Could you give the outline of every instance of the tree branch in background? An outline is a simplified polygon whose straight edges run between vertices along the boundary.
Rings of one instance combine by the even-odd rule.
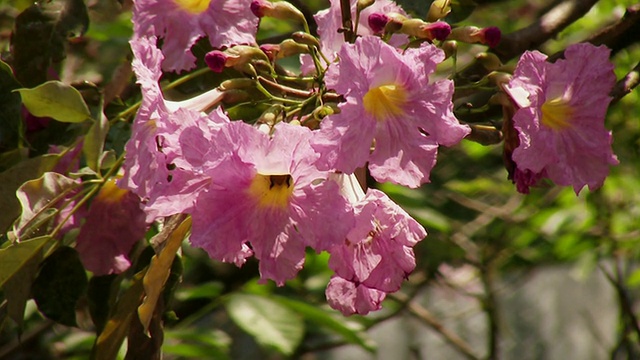
[[[479,356],[475,355],[469,344],[456,334],[448,330],[431,312],[420,305],[412,301],[408,301],[408,297],[401,293],[391,294],[390,298],[403,303],[408,302],[407,308],[410,313],[433,329],[438,333],[451,345],[465,356],[466,359],[477,360],[481,359]]]
[[[634,88],[638,86],[640,82],[640,63],[638,63],[633,70],[628,73],[625,77],[618,81],[618,82],[610,94],[613,97],[612,104],[618,101],[623,97],[631,92]]]
[[[555,36],[565,28],[586,14],[598,0],[566,0],[559,3],[544,14],[534,23],[527,27],[509,34],[504,35],[499,45],[493,50],[500,58],[504,63],[527,50],[535,49],[551,38]]]

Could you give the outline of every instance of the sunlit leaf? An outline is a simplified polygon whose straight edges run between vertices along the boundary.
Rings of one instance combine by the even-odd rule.
[[[83,148],[83,153],[84,153],[87,165],[94,171],[99,171],[100,165],[100,160],[102,156],[105,140],[109,130],[109,123],[104,113],[100,113],[99,120],[93,122],[93,123],[84,139]]]
[[[74,180],[57,173],[51,172],[47,172],[41,177],[37,179],[26,182],[17,190],[16,195],[22,207],[22,213],[18,221],[14,227],[14,232],[17,240],[41,230],[39,226],[57,213],[55,209],[59,206],[64,197],[71,191],[76,188],[77,184]]]
[[[143,280],[145,296],[143,302],[138,309],[138,315],[146,333],[159,297],[166,282],[169,277],[173,261],[177,252],[191,227],[191,219],[187,218],[173,231],[167,234],[168,238],[163,249],[161,250],[160,254],[153,257]]]
[[[295,312],[275,301],[261,296],[246,294],[235,294],[230,296],[226,304],[227,311],[234,322],[245,331],[254,337],[259,344],[263,346],[273,348],[286,355],[291,355],[296,349],[303,337],[304,331],[304,324],[299,315]]]
[[[44,155],[23,161],[5,171],[0,174],[0,204],[2,204],[2,211],[0,211],[0,232],[4,232],[14,221],[21,213],[21,206],[16,196],[16,192],[21,185],[29,180],[41,177],[44,173],[52,170],[59,159],[59,155]]]
[[[29,89],[24,88],[15,90],[20,93],[23,103],[30,113],[39,117],[50,117],[61,122],[76,123],[82,122],[91,118],[91,114],[84,100],[78,90],[70,86],[58,81],[50,81],[36,87]]]
[[[63,325],[72,326],[76,326],[76,305],[79,299],[84,293],[86,289],[88,281],[85,271],[78,254],[76,250],[70,247],[63,246],[58,248],[53,254],[46,258],[42,265],[39,273],[32,287],[33,297],[37,304],[40,311],[49,318]]]

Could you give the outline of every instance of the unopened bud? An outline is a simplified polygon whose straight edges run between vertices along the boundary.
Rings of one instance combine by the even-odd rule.
[[[501,68],[502,64],[498,56],[492,53],[483,52],[476,55],[475,58],[483,67],[489,71],[497,70]]]
[[[227,91],[233,89],[244,89],[251,88],[256,86],[256,80],[247,78],[235,78],[224,81],[219,85],[219,89],[223,91]]]
[[[305,53],[309,53],[309,49],[307,45],[303,45],[292,39],[286,39],[279,44],[280,51],[276,54],[278,59]]]
[[[445,53],[445,57],[448,58],[456,54],[457,54],[457,41],[447,40],[442,43],[440,47],[444,52]]]
[[[403,27],[403,23],[409,19],[407,18],[401,14],[397,13],[389,13],[385,15],[389,18],[383,31],[387,34],[392,34],[398,32]]]
[[[409,19],[403,22],[400,32],[423,39],[434,40],[443,40],[447,38],[451,31],[450,25],[444,22],[427,23],[419,19]]]
[[[223,103],[224,102],[228,104],[235,104],[247,101],[250,97],[249,93],[243,90],[239,89],[232,89],[224,91],[223,99]]]
[[[239,71],[246,72],[252,75],[255,75],[255,70],[251,71],[251,67],[250,63],[262,60],[268,62],[268,58],[262,50],[253,46],[241,45],[237,45],[223,51],[213,50],[205,55],[205,62],[210,69],[215,72],[222,72],[227,67],[232,67]]]
[[[305,32],[299,31],[298,32],[294,32],[292,35],[292,39],[296,42],[300,44],[308,45],[318,47],[319,49],[320,45],[318,39],[312,35],[309,34]]]
[[[427,21],[434,22],[443,18],[447,16],[451,11],[451,0],[435,0],[431,5],[427,17]]]
[[[283,113],[284,109],[283,105],[278,104],[274,104],[265,111],[262,114],[259,118],[257,122],[271,126],[275,125],[277,122],[277,118]]]
[[[497,46],[501,38],[501,31],[496,27],[479,28],[474,26],[466,26],[462,27],[454,28],[451,32],[449,39],[451,39],[469,43],[479,43],[493,47]]]
[[[487,75],[487,79],[492,83],[496,84],[498,87],[503,88],[512,80],[512,75],[504,72],[494,71],[493,71]]]
[[[391,19],[385,14],[381,13],[371,13],[368,18],[368,24],[371,29],[374,33],[374,34],[378,34],[382,33],[385,29],[386,25],[388,24]]]
[[[340,110],[337,104],[329,103],[327,103],[322,106],[315,109],[312,113],[313,118],[317,119],[318,120],[322,120],[324,117],[335,114],[340,112]]]
[[[265,0],[252,0],[250,7],[253,14],[260,18],[265,17],[269,17],[284,20],[294,20],[304,24],[306,21],[304,15],[293,5],[285,1],[281,1],[273,3]]]
[[[275,61],[277,55],[280,51],[280,45],[276,44],[263,44],[259,46],[259,47],[271,62]]]
[[[361,11],[375,3],[375,0],[358,0],[357,3],[357,11]]]

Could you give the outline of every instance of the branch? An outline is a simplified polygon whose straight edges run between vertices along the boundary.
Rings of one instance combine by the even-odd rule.
[[[534,23],[527,27],[504,36],[499,45],[493,50],[500,58],[505,63],[511,59],[527,50],[535,49],[554,36],[587,13],[598,0],[565,0],[556,5],[543,15]]]
[[[618,102],[621,99],[628,94],[636,87],[640,84],[640,63],[638,63],[633,70],[629,72],[626,76],[617,82],[610,94],[613,98],[611,104]]]
[[[635,42],[640,41],[640,37],[636,36],[640,33],[640,4],[635,4],[635,5],[628,7],[623,17],[615,23],[606,27],[586,40],[595,45],[605,45],[612,49],[613,54],[630,45]]]

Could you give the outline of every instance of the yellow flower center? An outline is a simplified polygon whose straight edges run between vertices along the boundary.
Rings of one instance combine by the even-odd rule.
[[[391,85],[385,85],[370,89],[365,95],[363,99],[363,104],[366,111],[371,115],[375,117],[377,121],[382,121],[394,116],[398,116],[404,113],[403,107],[406,103],[406,94],[405,90],[402,86],[393,84]]]
[[[541,106],[542,116],[541,121],[543,125],[554,130],[561,130],[570,127],[573,114],[573,108],[569,106],[566,100],[562,99],[561,96],[547,101]]]
[[[177,5],[183,10],[190,13],[195,14],[199,14],[205,11],[209,6],[211,0],[174,0]]]
[[[264,208],[278,208],[283,209],[287,207],[289,203],[289,199],[294,189],[293,179],[289,174],[281,175],[267,175],[257,174],[251,184],[248,191],[251,196],[258,200],[258,206]]]

